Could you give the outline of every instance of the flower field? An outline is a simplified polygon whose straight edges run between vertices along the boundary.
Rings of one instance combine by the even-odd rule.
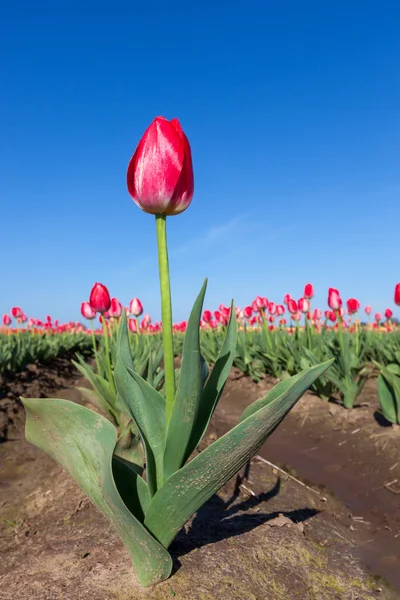
[[[381,314],[353,298],[343,299],[338,289],[329,287],[326,307],[314,307],[314,286],[307,282],[300,298],[287,294],[277,302],[260,295],[243,307],[219,305],[215,311],[205,308],[207,279],[202,286],[187,320],[174,324],[167,239],[167,219],[188,209],[195,193],[190,143],[177,119],[156,118],[146,129],[127,167],[127,189],[139,209],[155,217],[162,320],[154,322],[137,296],[127,306],[96,281],[80,310],[86,324],[28,317],[18,305],[3,315],[0,337],[0,373],[5,397],[0,399],[0,417],[12,434],[6,443],[19,442],[5,453],[3,474],[6,493],[2,523],[14,531],[15,541],[0,537],[15,566],[21,564],[24,572],[38,574],[35,555],[58,558],[45,577],[53,599],[59,580],[74,578],[68,565],[75,564],[74,589],[90,583],[78,597],[112,598],[146,598],[145,588],[157,589],[155,600],[177,595],[183,599],[196,598],[197,589],[211,580],[214,599],[232,597],[220,580],[236,563],[232,591],[245,581],[238,597],[258,598],[259,580],[268,597],[285,598],[295,588],[304,599],[355,597],[376,598],[384,589],[387,600],[395,598],[387,586],[372,583],[355,548],[368,548],[364,563],[400,586],[396,564],[400,521],[400,509],[392,498],[400,493],[397,438],[400,424],[400,329],[392,313],[400,304],[400,283],[395,284],[393,299]],[[117,583],[108,579],[99,597],[99,580],[89,574],[101,565],[118,574]],[[66,524],[92,505],[98,509],[65,537]],[[37,393],[36,382],[57,362],[55,382]],[[243,572],[247,549],[259,551],[256,572]],[[18,584],[21,594],[31,594],[32,586],[21,589],[21,573],[8,569],[5,574],[10,586]],[[223,543],[210,571],[202,548],[219,543]],[[70,556],[72,537],[82,560],[93,554],[88,572]],[[176,557],[191,554],[183,573],[176,574]],[[19,437],[18,413],[25,408],[25,439]],[[350,438],[358,443],[347,446],[340,464],[330,464]],[[361,489],[364,496],[358,504],[360,515],[348,514]],[[297,536],[296,545],[277,561],[277,553]],[[60,358],[71,361],[75,371],[60,372]],[[288,527],[292,531],[270,536],[268,527]],[[243,540],[235,553],[229,551],[231,537]],[[281,579],[276,579],[286,563],[294,567]],[[270,500],[275,502],[273,513],[259,513],[262,505],[268,512]],[[254,532],[265,523],[267,535],[259,537]],[[374,440],[384,436],[384,453]],[[328,559],[317,558],[328,544]],[[290,474],[291,465],[300,465],[299,474]],[[326,496],[316,487],[322,483],[327,486]],[[22,539],[35,551],[26,553]],[[372,537],[365,541],[360,526]],[[265,578],[259,576],[273,560]],[[273,470],[266,477],[262,464]],[[311,478],[311,487],[298,477]],[[309,453],[316,450],[319,463]],[[325,470],[334,475],[324,480]],[[347,472],[342,481],[336,473]],[[364,481],[354,487],[357,476]],[[216,582],[209,574],[217,571]]]

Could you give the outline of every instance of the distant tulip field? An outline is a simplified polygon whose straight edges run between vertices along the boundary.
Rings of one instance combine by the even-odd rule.
[[[258,383],[266,374],[281,380],[296,374],[304,369],[333,358],[333,366],[311,386],[312,391],[325,400],[334,397],[340,398],[346,408],[353,408],[368,378],[378,376],[378,391],[381,408],[386,419],[393,423],[400,423],[400,327],[392,321],[393,313],[389,307],[382,313],[377,312],[372,316],[372,306],[364,307],[365,318],[360,317],[361,305],[357,299],[349,298],[344,306],[338,290],[329,288],[327,311],[312,307],[314,292],[312,284],[306,284],[302,298],[296,300],[287,293],[281,304],[270,301],[265,297],[257,296],[252,303],[242,309],[236,307],[232,314],[238,325],[238,336],[233,365]],[[143,314],[143,307],[139,298],[133,298],[126,308],[117,298],[111,298],[106,287],[98,283],[93,286],[89,301],[81,304],[81,315],[90,322],[90,329],[80,323],[59,324],[48,316],[44,322],[26,316],[19,307],[13,307],[9,314],[4,315],[0,339],[0,374],[20,371],[27,363],[37,361],[44,364],[53,358],[76,352],[81,356],[77,365],[93,385],[98,404],[119,424],[116,394],[104,393],[105,389],[115,390],[113,376],[118,325],[123,311],[127,314],[131,348],[138,372],[159,389],[164,386],[162,322],[153,323],[149,314]],[[231,308],[220,304],[218,310],[204,310],[200,322],[202,356],[209,367],[216,363],[231,315]],[[173,323],[175,358],[181,357],[187,322]],[[95,371],[85,363],[83,357],[93,352],[96,363]],[[400,283],[395,288],[394,303],[400,306]],[[100,328],[94,329],[93,321],[99,315]],[[12,328],[13,322],[18,324],[19,328]]]

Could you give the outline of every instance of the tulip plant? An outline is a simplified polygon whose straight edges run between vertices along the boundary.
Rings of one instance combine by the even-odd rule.
[[[201,353],[199,327],[206,288],[205,281],[194,304],[186,329],[179,380],[175,376],[171,300],[166,233],[166,216],[179,214],[189,206],[193,195],[193,169],[189,143],[178,121],[157,118],[146,131],[129,163],[128,174],[128,189],[134,200],[144,211],[155,215],[157,235],[163,328],[164,394],[143,378],[133,357],[125,311],[121,314],[113,358],[107,333],[104,329],[105,361],[100,367],[110,386],[115,386],[115,405],[137,434],[139,451],[122,456],[117,450],[118,438],[117,423],[87,408],[62,399],[25,399],[27,440],[41,448],[60,463],[114,526],[129,552],[137,580],[144,587],[169,577],[173,562],[167,549],[177,533],[193,514],[237,472],[259,449],[266,439],[310,385],[329,367],[330,361],[310,368],[278,384],[264,397],[247,407],[235,428],[199,453],[197,449],[219,400],[235,357],[237,326],[232,310],[213,370],[209,373]],[[91,305],[103,314],[110,304],[103,288],[97,286],[92,292]]]

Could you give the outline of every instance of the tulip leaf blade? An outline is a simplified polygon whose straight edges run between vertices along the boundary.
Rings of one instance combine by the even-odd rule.
[[[172,568],[172,560],[168,553],[129,510],[123,501],[116,487],[112,469],[113,453],[117,437],[116,429],[106,418],[86,408],[69,401],[60,399],[39,399],[31,398],[22,400],[26,410],[26,437],[28,441],[43,450],[61,465],[97,507],[112,524],[123,541],[129,553],[138,582],[145,587],[169,576]]]
[[[207,286],[207,280],[205,280],[192,309],[189,319],[185,336],[179,382],[170,417],[167,431],[164,458],[164,474],[165,480],[184,464],[187,454],[187,449],[196,418],[203,385],[204,370],[202,363],[200,349],[200,325],[201,313]]]
[[[206,431],[212,416],[220,398],[234,361],[237,342],[237,325],[233,302],[232,302],[229,322],[227,328],[224,340],[214,366],[204,387],[195,424],[187,450],[186,460],[190,456],[203,437]]]
[[[151,500],[145,519],[145,525],[166,549],[185,522],[256,453],[268,437],[272,433],[301,396],[303,389],[300,381],[290,389],[249,416],[207,448],[168,479],[164,485]],[[325,362],[324,369],[328,368],[329,364]],[[314,377],[318,376],[314,369]]]

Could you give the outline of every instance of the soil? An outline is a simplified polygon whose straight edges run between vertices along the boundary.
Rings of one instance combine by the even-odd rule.
[[[134,600],[144,598],[163,600],[175,597],[181,600],[347,599],[352,600],[395,599],[400,597],[381,580],[368,575],[362,562],[369,562],[375,573],[389,575],[397,569],[398,551],[397,540],[400,497],[395,486],[382,487],[399,477],[395,458],[400,439],[395,428],[382,428],[372,417],[374,398],[371,387],[371,406],[349,411],[326,404],[308,393],[261,450],[261,456],[302,478],[330,488],[336,496],[323,489],[294,480],[257,458],[206,504],[180,533],[171,547],[176,570],[170,579],[150,589],[139,588],[133,578],[128,555],[112,528],[59,466],[35,447],[25,441],[19,412],[8,427],[8,441],[0,446],[0,599],[5,600]],[[257,385],[233,372],[205,442],[209,443],[235,423],[242,409],[272,386],[273,380],[265,380]],[[81,396],[73,386],[83,384],[69,367],[64,373],[53,366],[56,390],[18,391],[14,395],[51,395],[83,403]],[[383,561],[372,560],[365,548],[374,548],[376,544],[382,552]],[[44,368],[38,372],[39,385],[52,377]],[[362,482],[354,486],[352,478]]]
[[[57,358],[45,367],[36,363],[29,364],[24,370],[20,372],[7,377],[0,375],[0,443],[5,441],[8,437],[13,435],[20,427],[24,419],[24,414],[20,400],[20,396],[36,398],[47,397],[50,393],[63,388],[70,382],[72,374],[76,372],[69,357]]]

